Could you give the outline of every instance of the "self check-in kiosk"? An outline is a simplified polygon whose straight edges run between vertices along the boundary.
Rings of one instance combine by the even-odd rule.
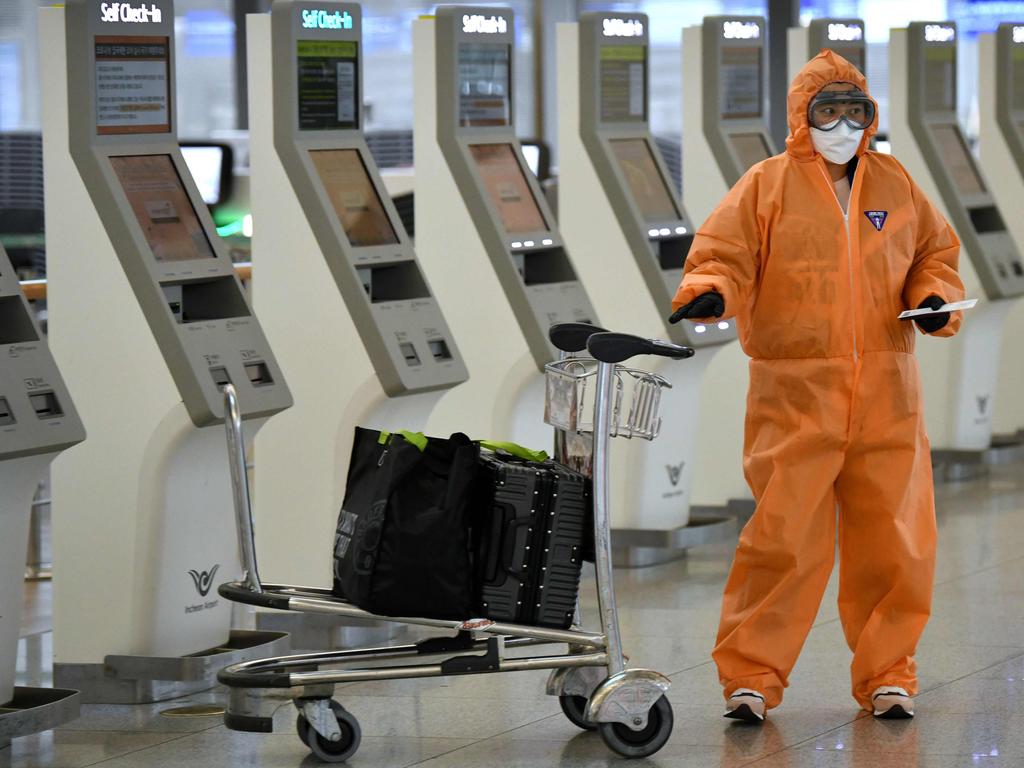
[[[671,183],[670,176],[651,133],[648,120],[649,76],[649,23],[646,14],[584,12],[578,22],[558,25],[559,170],[560,226],[577,259],[578,269],[607,323],[658,338],[668,334],[676,342],[699,348],[698,354],[684,365],[664,366],[657,372],[672,381],[673,389],[664,402],[666,424],[673,424],[652,447],[629,442],[620,450],[630,452],[620,481],[613,484],[617,494],[614,542],[618,560],[639,563],[663,558],[689,546],[696,531],[704,539],[709,534],[705,525],[689,525],[697,424],[702,411],[701,386],[705,371],[716,350],[737,338],[733,321],[694,325],[688,322],[670,326],[666,321],[695,229]]]
[[[683,78],[683,195],[698,227],[726,193],[752,165],[777,153],[769,131],[766,99],[768,76],[767,54],[765,49],[766,25],[763,16],[711,16],[704,19],[702,25],[684,28],[682,35]]]
[[[293,403],[285,381],[177,146],[174,95],[174,12],[171,0],[137,3],[70,0],[65,8],[41,9],[44,138],[50,328],[52,343],[91,439],[55,460],[52,470],[54,581],[54,676],[56,682],[83,690],[83,700],[124,703],[158,700],[212,685],[219,666],[282,646],[282,635],[231,630],[232,606],[217,597],[216,585],[241,573],[223,420],[223,385],[234,384],[249,431]]]
[[[0,245],[0,750],[7,746],[12,738],[51,728],[78,716],[78,692],[14,686],[22,607],[26,552],[33,499],[51,461],[61,452],[81,442],[86,434],[63,380],[4,249]]]
[[[852,18],[813,18],[806,27],[790,28],[787,33],[787,54],[788,74],[790,82],[808,61],[824,49],[832,50],[854,65],[861,73],[866,75],[866,66],[867,52],[864,25],[863,20]]]
[[[890,135],[893,152],[928,197],[943,211],[962,241],[960,272],[969,298],[980,298],[984,301],[965,315],[963,328],[953,340],[918,337],[917,352],[922,369],[931,373],[923,378],[926,420],[932,447],[938,458],[960,473],[983,459],[991,445],[993,411],[1005,323],[1015,299],[1024,293],[1024,262],[1005,224],[1005,215],[1015,215],[999,208],[969,148],[957,118],[957,26],[951,22],[913,22],[907,28],[891,30],[889,52]]]
[[[980,165],[1000,210],[1007,212],[1006,224],[1019,251],[1024,252],[1024,216],[1014,214],[1024,206],[1024,21],[1001,23],[995,32],[979,35],[979,76],[978,80]],[[1010,445],[1017,443],[1024,434],[1024,400],[1021,383],[1024,379],[1024,356],[1021,352],[1021,339],[1024,334],[1024,302],[1016,302],[1008,317],[1003,343],[993,422],[993,445]]]
[[[287,373],[297,404],[262,430],[255,442],[255,513],[261,569],[273,579],[322,585],[331,581],[330,546],[342,500],[354,426],[423,431],[433,407],[444,393],[468,378],[461,354],[382,181],[362,132],[362,14],[358,3],[277,1],[269,14],[248,16],[248,37],[254,272],[253,303]],[[303,511],[298,525],[295,510]]]
[[[414,21],[415,157],[416,247],[467,362],[471,381],[442,398],[430,420],[432,432],[457,428],[477,436],[511,439],[538,449],[551,444],[551,430],[543,424],[543,365],[558,357],[547,336],[550,325],[561,322],[595,322],[597,318],[541,189],[527,165],[513,128],[513,81],[514,16],[508,8],[440,6],[435,17]]]

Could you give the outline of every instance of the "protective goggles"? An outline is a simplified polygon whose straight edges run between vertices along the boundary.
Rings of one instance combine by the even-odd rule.
[[[810,126],[825,131],[834,130],[842,121],[855,130],[863,130],[871,125],[875,117],[875,104],[863,91],[853,89],[846,91],[824,91],[817,94],[812,100],[809,106],[808,119]]]

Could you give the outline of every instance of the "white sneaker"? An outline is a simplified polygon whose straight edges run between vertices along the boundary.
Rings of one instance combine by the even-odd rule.
[[[757,724],[764,721],[766,712],[764,696],[756,691],[749,689],[741,688],[733,692],[728,700],[724,717]]]
[[[881,686],[876,688],[872,695],[873,715],[881,719],[908,719],[914,717],[914,700],[905,689],[893,686]]]

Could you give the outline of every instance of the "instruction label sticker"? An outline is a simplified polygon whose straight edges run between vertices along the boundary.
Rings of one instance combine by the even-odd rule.
[[[165,133],[170,131],[169,60],[169,42],[167,37],[147,36],[130,37],[96,36],[95,41],[95,88],[97,133],[103,134],[148,133]]]

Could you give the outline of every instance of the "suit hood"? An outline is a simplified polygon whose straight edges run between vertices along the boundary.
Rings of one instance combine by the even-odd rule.
[[[786,140],[786,151],[801,161],[813,160],[818,154],[812,143],[808,118],[809,103],[824,87],[835,82],[849,82],[868,95],[866,77],[847,60],[830,49],[822,49],[820,53],[810,60],[797,74],[792,81],[788,95],[788,123],[790,134]],[[875,117],[872,123],[865,131],[857,151],[858,157],[865,152],[878,127],[878,104],[872,99],[875,104]]]

